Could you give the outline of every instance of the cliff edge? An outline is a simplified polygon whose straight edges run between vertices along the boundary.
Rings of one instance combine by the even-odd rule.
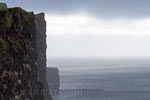
[[[36,31],[37,33],[36,38],[36,42],[38,55],[37,62],[37,68],[38,80],[43,83],[45,88],[46,88],[46,84],[44,83],[48,83],[46,81],[46,51],[47,47],[46,42],[46,23],[44,15],[44,13],[39,13],[41,14],[37,14],[35,15]]]
[[[35,15],[36,31],[37,32],[36,39],[37,50],[38,54],[37,63],[37,72],[38,80],[43,84],[43,88],[44,90],[48,90],[49,86],[48,88],[48,83],[46,77],[46,62],[47,64],[46,53],[47,48],[46,41],[46,36],[47,38],[46,33],[46,26],[45,15],[44,13],[40,13]],[[44,97],[46,100],[52,97],[49,95],[44,95]]]

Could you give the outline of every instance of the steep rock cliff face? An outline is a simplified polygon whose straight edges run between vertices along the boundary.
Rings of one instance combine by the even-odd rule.
[[[36,36],[37,52],[38,52],[37,64],[38,80],[43,83],[45,84],[46,82],[47,84],[46,79],[46,47],[47,49],[46,42],[46,22],[44,17],[44,13],[39,13],[41,14],[38,14],[35,16],[36,28],[37,35]]]
[[[45,17],[44,13],[39,13],[41,14],[37,14],[35,15],[36,31],[37,33],[36,38],[36,42],[38,55],[36,56],[38,56],[37,61],[37,71],[38,79],[42,84],[43,82],[43,88],[44,90],[48,90],[48,84],[46,78],[46,61],[47,63],[46,55],[46,51],[47,47],[46,42],[46,24]],[[50,99],[52,97],[49,95],[44,95],[45,100],[46,99]]]
[[[27,12],[23,10],[20,8],[11,8],[7,9],[0,9],[0,100],[43,100],[43,96],[41,95],[35,95],[31,94],[30,90],[39,90],[43,89],[43,85],[38,81],[37,76],[37,57],[36,36],[36,32],[35,15],[31,12]]]

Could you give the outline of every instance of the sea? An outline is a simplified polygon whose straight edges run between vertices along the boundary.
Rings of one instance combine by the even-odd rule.
[[[52,95],[53,99],[56,100],[150,100],[150,59],[98,59],[53,59],[48,61],[48,66],[50,67],[54,67],[59,69],[60,79],[60,93],[56,95],[56,94]]]

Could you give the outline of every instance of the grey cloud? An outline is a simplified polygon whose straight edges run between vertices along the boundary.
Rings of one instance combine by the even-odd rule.
[[[20,6],[26,9],[31,10],[38,12],[43,11],[48,13],[63,14],[68,14],[73,13],[79,10],[82,10],[92,15],[104,17],[149,17],[150,15],[150,0],[2,0],[2,2],[7,2],[9,6]]]

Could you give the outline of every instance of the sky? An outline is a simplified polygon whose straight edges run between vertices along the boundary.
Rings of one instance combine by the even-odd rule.
[[[150,39],[150,0],[1,0],[0,2],[7,2],[8,7],[12,7],[19,6],[29,11],[33,11],[36,13],[45,12],[45,16],[47,23],[47,59],[60,58],[149,58],[150,56],[150,45],[149,47]]]

